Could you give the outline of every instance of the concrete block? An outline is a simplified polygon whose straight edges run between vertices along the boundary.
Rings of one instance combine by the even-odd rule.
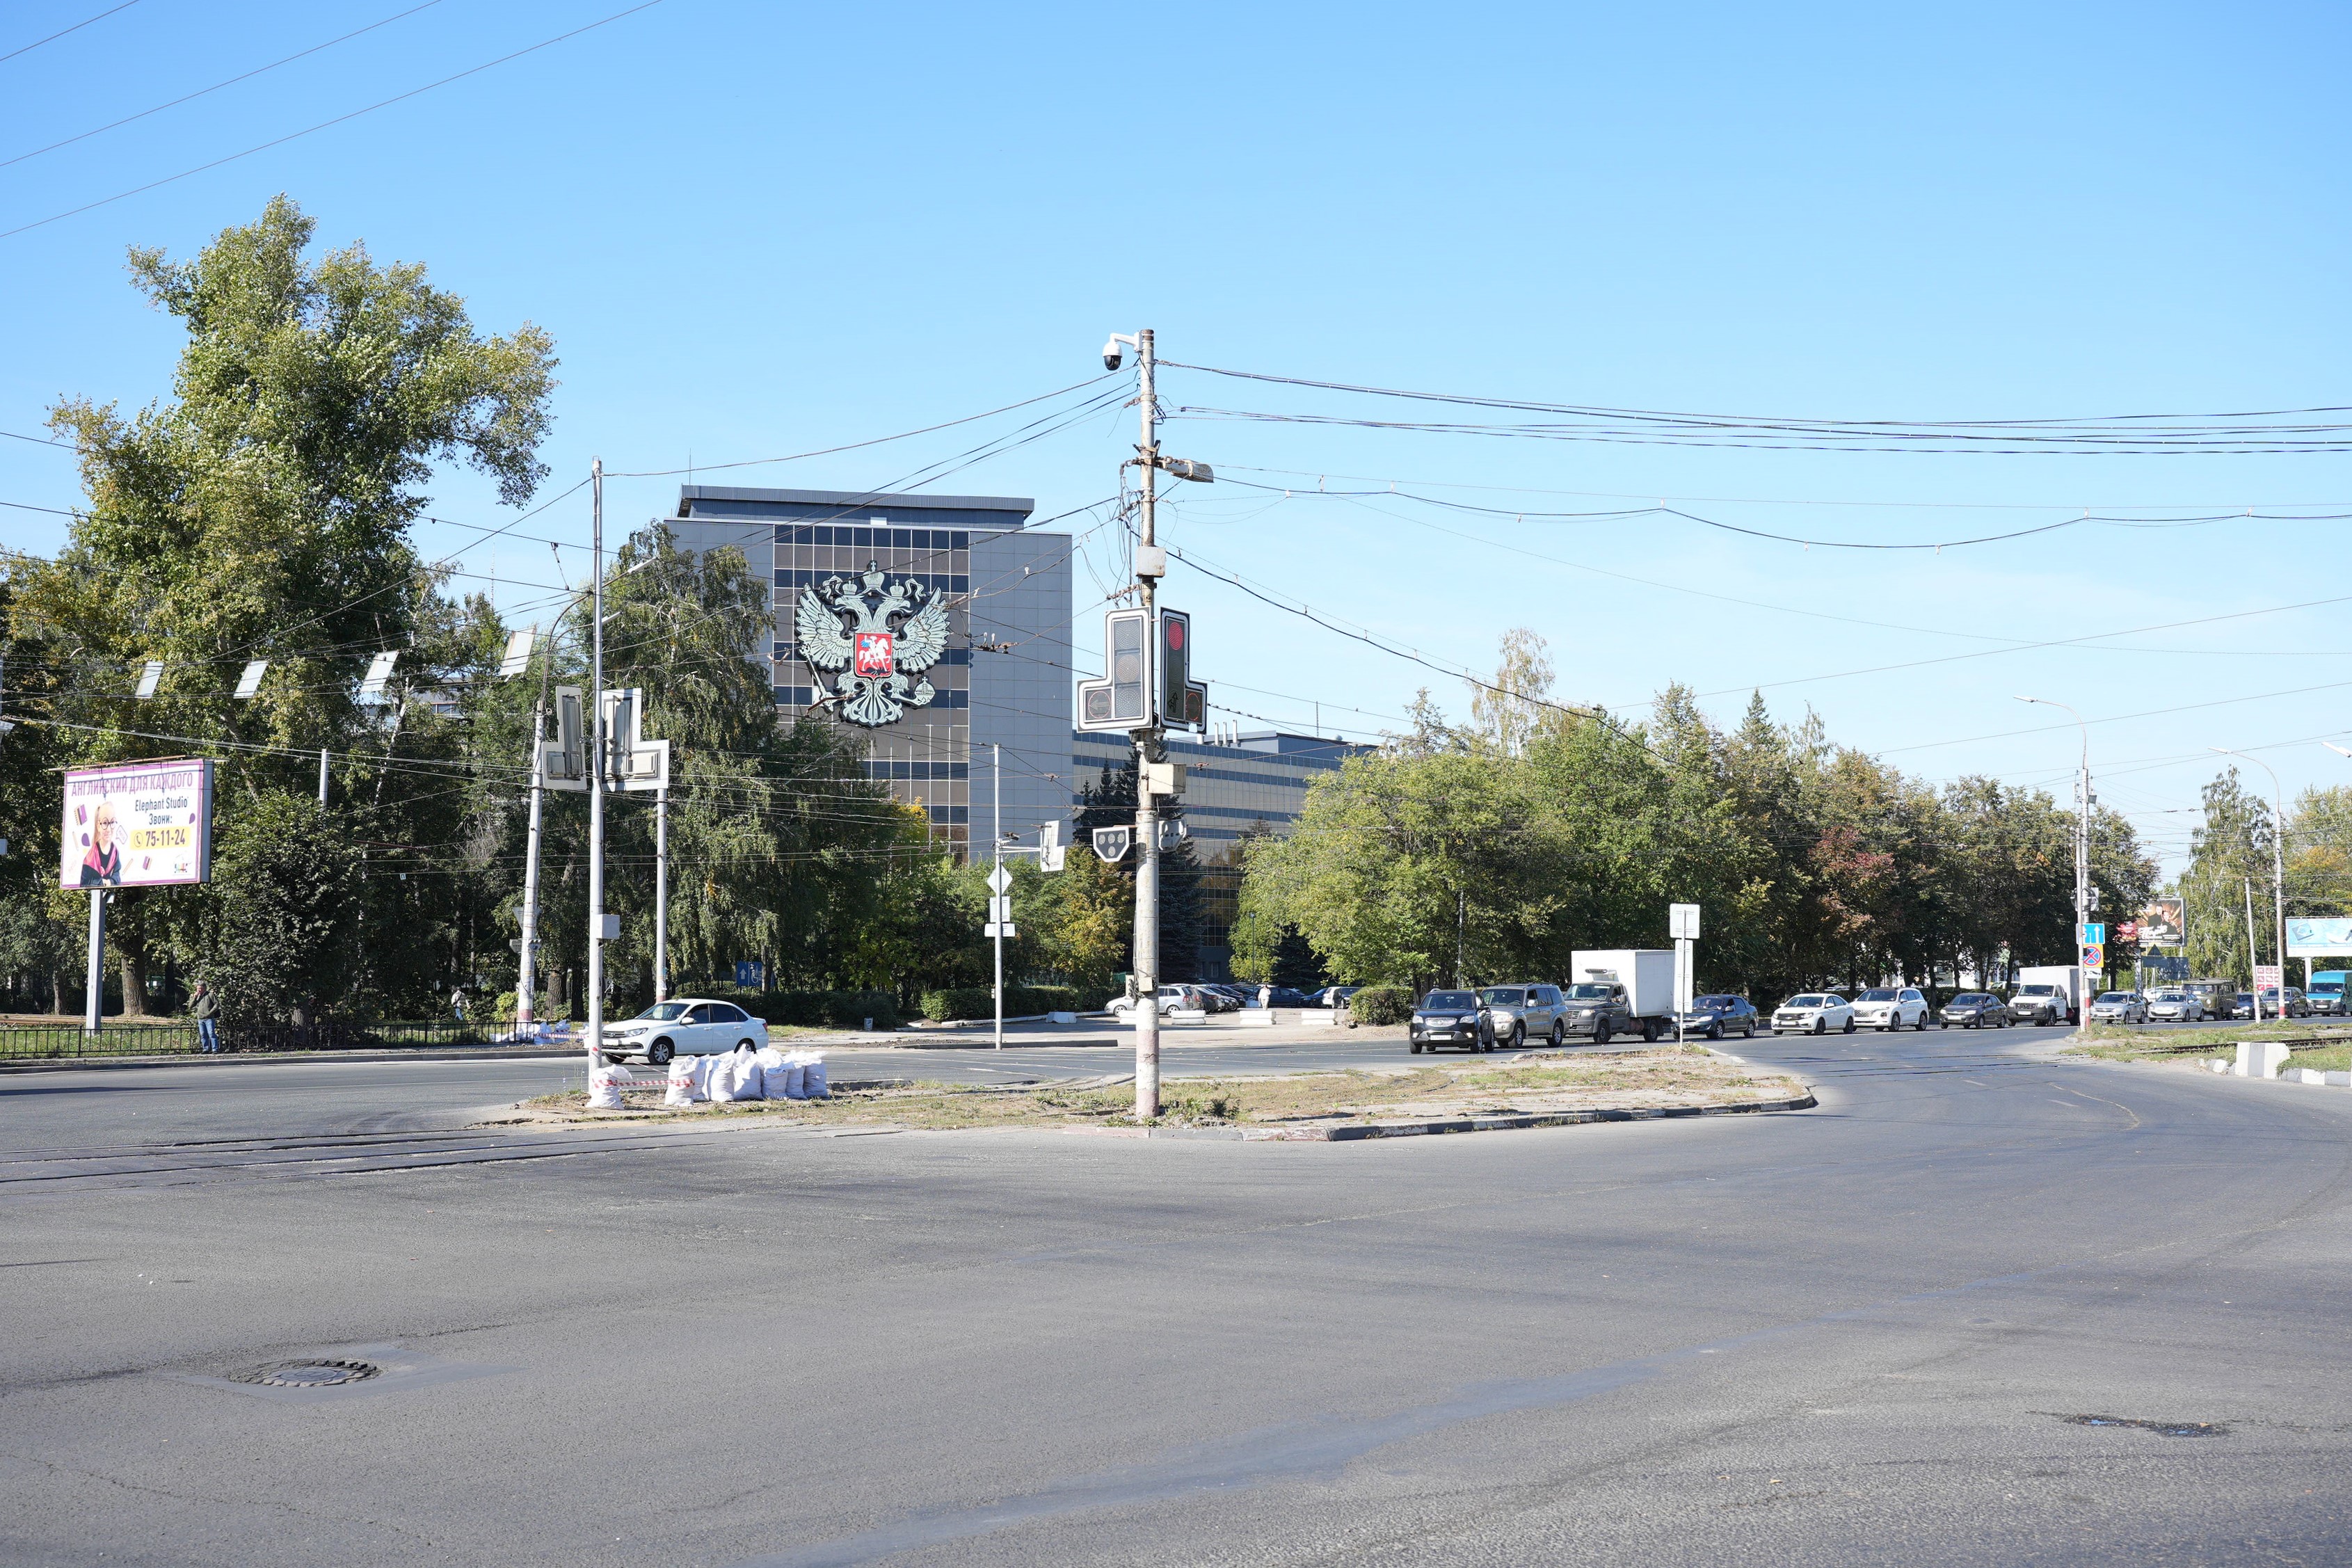
[[[2206,1063],[2211,1071],[2220,1074],[2229,1075],[2232,1069],[2232,1062],[2227,1058],[2215,1058]]]
[[[2332,1071],[2322,1074],[2322,1080],[2326,1086],[2352,1088],[2352,1072],[2343,1071]]]
[[[1274,1027],[1276,1022],[1274,1010],[1265,1008],[1244,1008],[1233,1015],[1234,1023],[1240,1026],[1257,1027]]]
[[[2242,1041],[2237,1044],[2234,1071],[2238,1077],[2275,1078],[2285,1066],[2290,1055],[2289,1047],[2282,1042],[2265,1041]]]
[[[2325,1073],[2317,1070],[2305,1068],[2293,1068],[2286,1071],[2283,1076],[2288,1081],[2315,1085],[2324,1085],[2327,1077]]]
[[[1049,1021],[1057,1024],[1075,1024],[1077,1020],[1077,1015],[1073,1012],[1051,1012],[1047,1016]]]

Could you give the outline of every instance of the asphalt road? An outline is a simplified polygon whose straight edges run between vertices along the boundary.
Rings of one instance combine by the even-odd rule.
[[[53,1564],[596,1563],[2325,1563],[2352,1561],[2352,1518],[2342,1500],[2352,1409],[2344,1339],[2352,1093],[2051,1058],[2052,1036],[2019,1031],[1766,1040],[1731,1049],[1800,1070],[1823,1100],[1813,1112],[1335,1145],[1147,1142],[1017,1132],[837,1137],[777,1131],[537,1133],[362,1130],[295,1140],[235,1122],[301,1100],[294,1083],[201,1110],[227,1143],[78,1145],[65,1157],[27,1152],[23,1086],[51,1091],[38,1125],[61,1128],[133,1090],[9,1079],[0,1136],[0,1562]],[[226,1381],[283,1358],[340,1353],[387,1368],[344,1390],[274,1391]],[[407,1100],[478,1092],[473,1064],[411,1064]],[[366,1110],[347,1076],[331,1116]]]

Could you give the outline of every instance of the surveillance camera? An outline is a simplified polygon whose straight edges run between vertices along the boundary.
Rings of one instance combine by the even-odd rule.
[[[1117,372],[1121,366],[1123,359],[1121,346],[1114,336],[1105,343],[1103,350],[1103,360],[1107,371]]]

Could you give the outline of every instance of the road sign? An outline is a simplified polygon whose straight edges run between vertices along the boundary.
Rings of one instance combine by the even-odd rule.
[[[988,886],[993,893],[1001,895],[1008,891],[1013,880],[1010,872],[1003,864],[993,867],[987,879]]]
[[[1003,923],[991,922],[984,926],[983,936],[987,939],[993,939],[1001,936],[1008,940],[1017,937],[1017,931],[1013,924],[1008,921]]]
[[[735,963],[735,983],[740,987],[749,989],[763,989],[765,985],[765,963],[763,960],[738,960]]]
[[[2254,986],[2258,992],[2266,989],[2276,991],[2283,984],[2283,966],[2275,964],[2258,964],[2253,967]]]
[[[1006,894],[990,898],[988,920],[991,924],[1001,923],[1009,924],[1013,919],[1010,898]]]
[[[1117,863],[1124,858],[1132,844],[1134,831],[1131,825],[1094,829],[1092,835],[1093,847],[1099,858],[1109,863]]]
[[[2081,945],[2081,967],[2096,974],[2105,973],[2105,963],[2104,942],[2086,942]]]
[[[2085,945],[2105,944],[2106,928],[2105,922],[2090,922],[2081,925],[2079,941]]]
[[[1701,909],[1697,904],[1677,903],[1670,905],[1670,938],[1678,941],[1695,941],[1699,939]]]

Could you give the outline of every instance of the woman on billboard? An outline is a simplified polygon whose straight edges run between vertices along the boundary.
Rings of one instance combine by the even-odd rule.
[[[116,814],[110,801],[101,800],[97,807],[91,826],[90,847],[82,862],[79,885],[84,888],[116,887],[121,884],[121,853],[116,841],[118,832]]]

